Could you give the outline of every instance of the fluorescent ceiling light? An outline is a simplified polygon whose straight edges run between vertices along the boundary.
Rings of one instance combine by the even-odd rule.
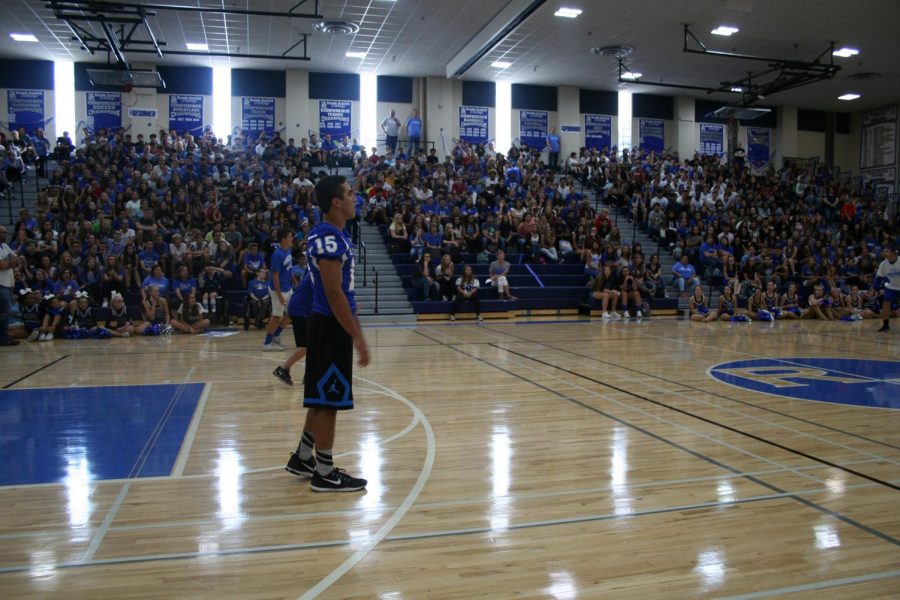
[[[735,33],[739,32],[739,28],[721,25],[715,29],[710,32],[715,35],[726,36],[730,36]]]
[[[741,93],[744,91],[742,87],[738,86],[734,86],[730,88],[731,93],[732,92]]]
[[[10,35],[15,41],[24,42],[38,42],[38,40],[35,36],[31,34],[21,33],[10,33]]]
[[[344,55],[348,58],[352,58],[363,59],[367,56],[367,52],[351,51],[349,51]]]
[[[512,64],[511,62],[501,61],[496,61],[492,63],[491,64],[492,67],[501,69],[505,69],[511,66]]]
[[[620,75],[621,79],[631,80],[635,80],[639,79],[643,74],[639,72],[632,72],[628,71],[630,72],[625,72]]]
[[[187,43],[186,46],[188,50],[195,51],[209,51],[207,43]]]
[[[833,51],[833,55],[839,57],[844,58],[848,58],[859,54],[859,50],[855,48],[845,47],[840,48],[840,49]]]
[[[579,16],[583,11],[577,8],[573,8],[561,7],[554,14],[554,16],[569,18],[575,18]]]
[[[861,97],[860,94],[852,93],[846,93],[846,94],[839,96],[838,99],[848,101],[857,99]]]

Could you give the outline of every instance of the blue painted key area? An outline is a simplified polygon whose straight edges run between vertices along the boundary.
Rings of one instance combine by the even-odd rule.
[[[204,387],[202,383],[176,384],[0,390],[0,451],[3,457],[0,467],[0,485],[31,484],[64,481],[73,464],[86,465],[89,478],[99,480],[170,475]]]

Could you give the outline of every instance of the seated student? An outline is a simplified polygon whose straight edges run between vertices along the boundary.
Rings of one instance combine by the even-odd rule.
[[[672,272],[675,282],[680,294],[684,295],[686,287],[690,286],[695,287],[700,284],[700,279],[696,276],[696,272],[693,266],[689,263],[689,259],[687,255],[682,255],[680,261],[674,264],[672,268]]]
[[[799,304],[800,297],[797,293],[797,287],[796,283],[792,282],[788,284],[788,290],[781,297],[779,306],[781,318],[790,319],[801,319],[802,311]]]
[[[256,278],[252,280],[248,283],[244,315],[244,330],[248,331],[251,318],[256,328],[261,329],[265,326],[264,322],[271,314],[271,298],[268,286],[268,270],[264,267],[256,273]]]
[[[851,316],[862,319],[870,319],[874,318],[878,315],[866,306],[866,299],[864,295],[860,293],[858,286],[854,285],[850,287],[850,292],[846,298],[845,310],[841,316]],[[24,311],[23,318],[24,320]]]
[[[766,305],[763,297],[763,293],[761,287],[755,287],[748,301],[746,314],[752,319],[765,320],[770,320],[773,318],[766,309]]]
[[[128,337],[133,333],[138,333],[132,322],[125,305],[123,296],[120,293],[112,292],[109,305],[110,317],[106,324],[106,326],[115,337]]]
[[[452,304],[449,320],[455,321],[458,310],[465,301],[471,302],[476,312],[476,318],[478,322],[484,321],[480,313],[480,300],[477,295],[480,285],[478,279],[473,276],[473,271],[471,266],[465,265],[462,276],[456,280],[457,295]]]
[[[806,319],[835,320],[832,315],[831,302],[830,298],[824,294],[824,287],[820,284],[815,284],[813,293],[808,297],[808,308],[802,313],[802,318]]]
[[[65,305],[61,299],[52,294],[44,296],[43,313],[43,318],[38,341],[49,341],[53,340],[55,336],[62,333],[61,329],[65,310]]]
[[[440,292],[439,284],[433,278],[434,274],[431,267],[431,253],[426,251],[418,262],[413,267],[411,278],[412,282],[414,288],[422,291],[423,300],[437,300]]]
[[[19,291],[19,307],[24,329],[27,336],[27,341],[36,341],[41,334],[40,328],[43,320],[43,316],[40,293],[29,288],[25,288]]]
[[[781,299],[777,292],[775,281],[769,281],[766,286],[766,290],[763,294],[763,300],[765,309],[774,319],[791,318],[783,316],[781,309]]]
[[[69,323],[66,333],[76,339],[80,339],[85,337],[98,338],[105,338],[114,335],[117,337],[129,337],[126,335],[121,336],[115,334],[110,330],[104,327],[100,327],[94,315],[93,310],[90,304],[90,295],[86,292],[79,292],[77,296],[75,309],[71,313],[68,321]]]
[[[734,317],[739,316],[739,310],[737,305],[738,301],[734,293],[734,288],[730,285],[726,285],[722,294],[719,296],[717,313],[720,321],[727,321]]]
[[[599,274],[594,278],[592,286],[592,297],[601,302],[602,314],[602,319],[607,319],[612,318],[617,319],[622,317],[615,310],[620,297],[620,293],[617,284],[617,279],[610,265],[605,264]]]
[[[190,274],[187,266],[183,265],[178,268],[177,277],[171,281],[171,288],[174,298],[173,306],[176,308],[181,305],[189,294],[197,292],[197,281]]]
[[[224,278],[223,269],[210,264],[206,266],[200,274],[198,285],[200,289],[201,304],[205,310],[211,317],[218,312],[218,300],[224,289]]]
[[[142,288],[146,288],[152,286],[158,289],[160,295],[164,297],[168,294],[170,283],[167,277],[164,276],[162,267],[158,264],[153,267],[149,275],[142,280]]]
[[[710,310],[707,297],[704,295],[702,286],[696,286],[689,302],[690,316],[690,320],[697,322],[707,322],[717,320],[717,312],[714,310]]]
[[[80,287],[71,270],[67,268],[62,271],[59,280],[55,283],[53,294],[65,304],[67,308],[74,308],[76,297],[76,293],[80,292]]]
[[[155,325],[164,326],[170,323],[171,317],[167,300],[161,295],[158,287],[152,285],[141,289],[142,298],[143,320],[150,325]]]
[[[845,312],[847,307],[845,298],[839,287],[836,286],[831,288],[830,293],[828,296],[830,303],[831,314],[835,319],[839,319]]]
[[[449,254],[444,254],[439,265],[434,269],[434,275],[439,287],[438,299],[452,301],[456,295],[456,288],[455,284],[456,278],[454,271],[456,270]]]
[[[190,293],[176,311],[171,322],[172,326],[177,330],[183,333],[196,335],[197,334],[204,333],[210,324],[209,319],[205,318],[205,311],[202,305],[197,302],[195,293]]]
[[[241,277],[243,286],[246,287],[250,281],[256,278],[256,274],[266,263],[264,255],[259,252],[259,243],[255,241],[251,241],[248,248],[243,254],[241,258]]]
[[[489,267],[489,279],[487,283],[496,287],[500,298],[508,300],[517,300],[511,295],[511,291],[507,277],[510,271],[510,265],[505,259],[505,251],[498,250],[496,256],[496,260],[491,263]]]
[[[620,287],[619,285],[620,297],[624,311],[624,318],[629,319],[633,313],[637,319],[643,318],[642,309],[642,301],[639,289],[629,267],[624,265],[621,270],[619,275]]]

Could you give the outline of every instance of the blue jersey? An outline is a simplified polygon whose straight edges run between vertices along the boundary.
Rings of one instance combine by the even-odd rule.
[[[248,284],[247,292],[253,296],[259,299],[263,298],[269,295],[268,285],[266,281],[261,281],[258,279],[253,279]]]
[[[290,298],[287,309],[288,315],[292,318],[303,318],[307,317],[312,306],[313,298],[313,287],[311,278],[307,272]]]
[[[286,250],[278,246],[275,250],[270,261],[270,272],[269,287],[274,290],[274,275],[278,273],[280,291],[284,293],[291,290],[292,256],[290,250]]]
[[[350,241],[341,231],[329,223],[323,221],[315,226],[311,232],[308,240],[307,253],[309,269],[313,290],[313,299],[312,310],[317,313],[325,315],[334,315],[328,303],[321,280],[319,265],[319,260],[337,260],[341,262],[342,280],[341,284],[342,290],[348,300],[351,310],[355,315],[356,309],[354,286],[354,279],[355,261]]]

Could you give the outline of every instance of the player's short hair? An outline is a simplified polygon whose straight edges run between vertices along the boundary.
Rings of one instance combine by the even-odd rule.
[[[322,212],[327,214],[331,208],[333,198],[342,196],[342,185],[347,181],[345,176],[339,175],[331,175],[323,178],[315,185],[315,194],[316,200]]]
[[[277,240],[280,242],[288,237],[293,233],[291,229],[287,228],[279,228],[277,231]]]

